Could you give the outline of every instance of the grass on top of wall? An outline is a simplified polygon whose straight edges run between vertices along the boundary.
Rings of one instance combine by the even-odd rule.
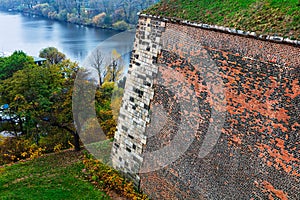
[[[253,31],[259,34],[277,35],[278,36],[287,37],[293,39],[300,39],[300,0],[162,0],[159,3],[142,12],[142,13],[182,19],[191,21],[224,26],[249,31]]]

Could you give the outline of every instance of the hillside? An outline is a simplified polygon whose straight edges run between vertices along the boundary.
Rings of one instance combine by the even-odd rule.
[[[195,22],[211,24],[229,27],[249,31],[253,31],[259,34],[275,35],[300,40],[300,0],[241,0],[237,1],[233,0],[162,0],[159,3],[142,12],[146,14],[183,19]]]
[[[58,199],[70,200],[77,199],[93,199],[106,200],[110,199],[104,192],[98,189],[91,183],[86,180],[82,172],[84,166],[82,162],[82,153],[67,150],[62,152],[53,154],[49,154],[39,158],[6,166],[0,166],[0,188],[1,200],[10,199],[37,199],[35,200]]]

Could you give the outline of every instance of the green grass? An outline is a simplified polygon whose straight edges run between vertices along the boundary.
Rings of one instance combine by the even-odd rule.
[[[143,13],[151,14],[188,20],[203,23],[220,25],[248,31],[254,31],[260,34],[276,35],[296,39],[300,39],[300,0],[161,0],[161,2],[146,10]]]
[[[57,154],[53,154],[38,158],[30,161],[17,163],[10,166],[0,167],[0,200],[12,199],[16,200],[19,199],[30,200],[32,199],[37,200],[41,199],[45,200],[49,199],[60,200],[79,200],[84,199],[88,200],[99,199],[110,199],[105,193],[94,187],[91,183],[84,179],[82,172],[83,166],[82,162],[80,158],[81,152],[65,151]]]

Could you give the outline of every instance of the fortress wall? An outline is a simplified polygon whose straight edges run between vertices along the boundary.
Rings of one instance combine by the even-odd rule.
[[[300,47],[296,45],[269,41],[215,30],[199,28],[185,24],[147,17],[140,17],[135,43],[133,56],[126,86],[112,155],[115,167],[122,170],[126,169],[129,175],[139,186],[141,190],[150,195],[151,199],[300,199],[299,181],[300,173],[300,109]]]
[[[138,172],[143,161],[142,155],[142,151],[146,143],[147,138],[145,134],[145,129],[150,120],[149,115],[149,106],[154,94],[153,83],[154,77],[156,77],[158,67],[154,65],[154,61],[158,55],[160,38],[165,28],[165,22],[156,21],[149,19],[139,20],[139,26],[136,33],[134,48],[128,73],[125,89],[125,93],[122,100],[122,104],[118,121],[117,131],[115,135],[113,148],[112,151],[112,163],[114,167],[122,171],[136,183],[136,185],[139,185],[140,178]]]

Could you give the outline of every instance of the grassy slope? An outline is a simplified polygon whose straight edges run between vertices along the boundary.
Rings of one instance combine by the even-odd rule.
[[[161,2],[146,10],[144,13],[169,17],[173,17],[203,23],[221,25],[228,27],[232,27],[243,30],[255,31],[260,34],[277,35],[294,39],[300,39],[300,0],[161,0]]]
[[[85,180],[82,176],[81,170],[83,169],[83,165],[78,156],[82,154],[71,151],[67,151],[57,154],[53,154],[29,161],[16,164],[0,168],[0,200],[9,199],[33,199],[37,200],[41,199],[45,200],[50,199],[79,200],[84,199],[88,200],[93,199],[110,199],[103,192],[97,189],[89,182]]]

